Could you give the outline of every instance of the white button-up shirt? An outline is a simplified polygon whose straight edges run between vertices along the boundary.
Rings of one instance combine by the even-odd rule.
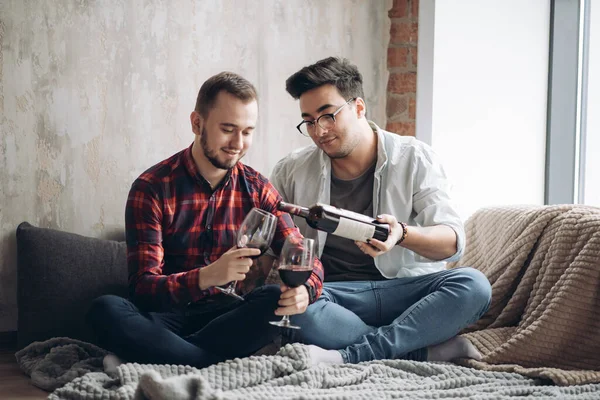
[[[372,122],[369,123],[377,135],[377,161],[374,175],[373,194],[373,216],[381,214],[390,214],[409,225],[422,226],[447,225],[455,231],[457,238],[457,251],[453,256],[441,261],[432,261],[400,246],[396,246],[388,252],[375,258],[375,264],[385,278],[417,276],[439,271],[445,268],[445,262],[458,260],[464,249],[465,237],[463,223],[451,203],[449,192],[449,182],[435,152],[426,144],[413,137],[402,136],[382,130]],[[331,168],[330,158],[314,144],[293,152],[278,162],[273,171],[271,181],[286,202],[310,207],[316,203],[330,204]],[[294,217],[295,222],[304,236],[317,240],[318,256],[322,255],[328,233],[312,229],[303,218]]]

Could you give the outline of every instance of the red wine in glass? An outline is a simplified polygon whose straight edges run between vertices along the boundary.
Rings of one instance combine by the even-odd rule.
[[[305,283],[312,273],[315,247],[315,241],[311,239],[292,236],[288,236],[285,242],[280,255],[278,271],[282,280],[286,286],[292,288],[297,287]],[[284,315],[282,319],[278,321],[268,321],[273,325],[287,328],[300,329],[300,327],[292,324],[288,315]]]
[[[266,242],[262,243],[251,243],[253,242],[246,244],[245,247],[250,248],[255,248],[260,250],[261,251],[259,255],[253,256],[249,256],[249,258],[254,259],[256,259],[263,255],[269,248],[269,246]]]
[[[297,267],[292,265],[283,265],[278,268],[279,275],[284,283],[289,287],[297,287],[303,284],[310,276],[312,272],[312,268]]]

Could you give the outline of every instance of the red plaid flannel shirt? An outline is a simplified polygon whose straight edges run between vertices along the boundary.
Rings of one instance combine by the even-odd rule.
[[[139,304],[145,304],[154,309],[193,302],[218,293],[213,287],[203,291],[199,287],[199,269],[216,261],[228,250],[236,244],[237,231],[244,218],[254,206],[272,213],[278,218],[277,229],[271,247],[278,256],[287,235],[301,236],[290,216],[276,209],[281,196],[266,178],[248,166],[238,163],[231,169],[218,187],[213,190],[208,183],[199,173],[192,157],[190,147],[161,162],[144,172],[132,185],[126,205],[126,232],[130,295]],[[311,304],[321,294],[323,280],[323,268],[319,260],[315,259],[314,270],[306,284]]]

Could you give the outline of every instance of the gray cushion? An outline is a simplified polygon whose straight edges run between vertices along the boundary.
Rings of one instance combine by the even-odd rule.
[[[63,336],[89,341],[94,340],[84,321],[84,317],[92,299],[104,294],[127,295],[127,278],[126,245],[122,242],[93,238],[51,229],[35,227],[24,221],[17,228],[18,269],[17,274],[18,286],[17,290],[18,312],[18,344],[20,349],[32,342]]]

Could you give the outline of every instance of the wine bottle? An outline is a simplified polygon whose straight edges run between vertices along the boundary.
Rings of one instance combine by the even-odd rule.
[[[308,225],[315,229],[352,240],[365,242],[369,239],[374,238],[381,241],[386,241],[389,235],[389,225],[377,222],[374,218],[343,209],[334,206],[318,203],[310,207],[305,207],[284,202],[280,202],[277,209],[306,219]]]

